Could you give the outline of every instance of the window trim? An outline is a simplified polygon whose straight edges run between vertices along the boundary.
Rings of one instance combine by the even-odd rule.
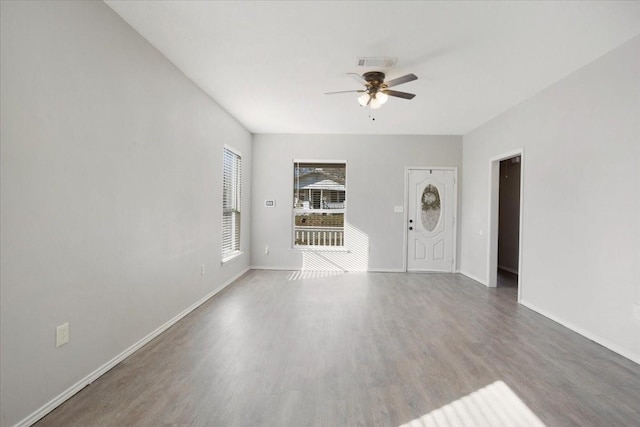
[[[291,208],[290,231],[290,250],[295,251],[333,252],[350,252],[346,240],[347,208],[346,195],[348,192],[348,161],[339,159],[302,159],[294,158],[292,161],[292,175],[290,196],[293,198],[295,193],[295,172],[296,164],[305,163],[330,164],[343,164],[345,168],[345,204],[343,208],[337,209],[313,209],[312,213],[343,213],[343,240],[341,246],[309,245],[295,245],[295,218],[297,212],[302,212],[303,210],[295,207]],[[308,210],[303,212],[309,212]]]

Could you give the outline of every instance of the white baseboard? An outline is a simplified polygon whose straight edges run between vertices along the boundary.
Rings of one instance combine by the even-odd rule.
[[[515,269],[508,267],[500,265],[498,265],[498,269],[500,269],[514,274],[518,275],[519,273],[517,269]]]
[[[595,342],[620,355],[640,365],[640,355],[636,354],[586,330],[575,325],[532,304],[524,300],[520,300],[520,304],[530,309],[579,334],[590,340]]]
[[[485,279],[481,279],[467,272],[460,270],[457,272],[483,285],[488,287],[487,281]]]
[[[85,387],[90,384],[156,337],[190,313],[248,271],[251,269],[248,267],[199,300],[131,346],[85,377],[16,424],[14,427],[27,427],[32,425],[66,401]]]
[[[251,266],[250,269],[253,270],[264,270],[287,271],[304,271],[300,266],[294,267],[267,266]],[[388,268],[378,269],[374,269],[370,268],[365,272],[387,273],[403,273],[406,271],[401,268],[396,269]],[[344,274],[352,271],[345,270]],[[363,272],[365,271],[354,271],[352,272]],[[313,269],[308,271],[314,271]]]

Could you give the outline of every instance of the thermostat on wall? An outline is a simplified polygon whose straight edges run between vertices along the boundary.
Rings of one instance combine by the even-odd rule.
[[[265,207],[275,207],[275,200],[265,200]]]

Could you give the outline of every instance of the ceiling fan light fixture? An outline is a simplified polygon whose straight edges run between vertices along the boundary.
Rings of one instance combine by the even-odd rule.
[[[369,103],[371,96],[368,94],[370,93],[365,93],[358,97],[358,102],[363,106],[367,106],[368,102]]]
[[[326,92],[326,95],[346,93],[361,93],[357,98],[360,105],[373,109],[377,109],[387,102],[390,97],[395,97],[403,99],[410,100],[414,98],[415,94],[388,89],[390,88],[419,79],[415,74],[408,74],[385,82],[385,73],[378,71],[371,71],[363,73],[361,77],[358,73],[346,73],[360,83],[364,85],[364,89],[356,90],[346,90],[342,91]]]

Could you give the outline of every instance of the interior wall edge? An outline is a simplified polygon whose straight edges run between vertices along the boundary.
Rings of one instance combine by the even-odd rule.
[[[458,270],[457,272],[487,287],[489,287],[486,279],[482,279],[466,271],[462,270]]]

